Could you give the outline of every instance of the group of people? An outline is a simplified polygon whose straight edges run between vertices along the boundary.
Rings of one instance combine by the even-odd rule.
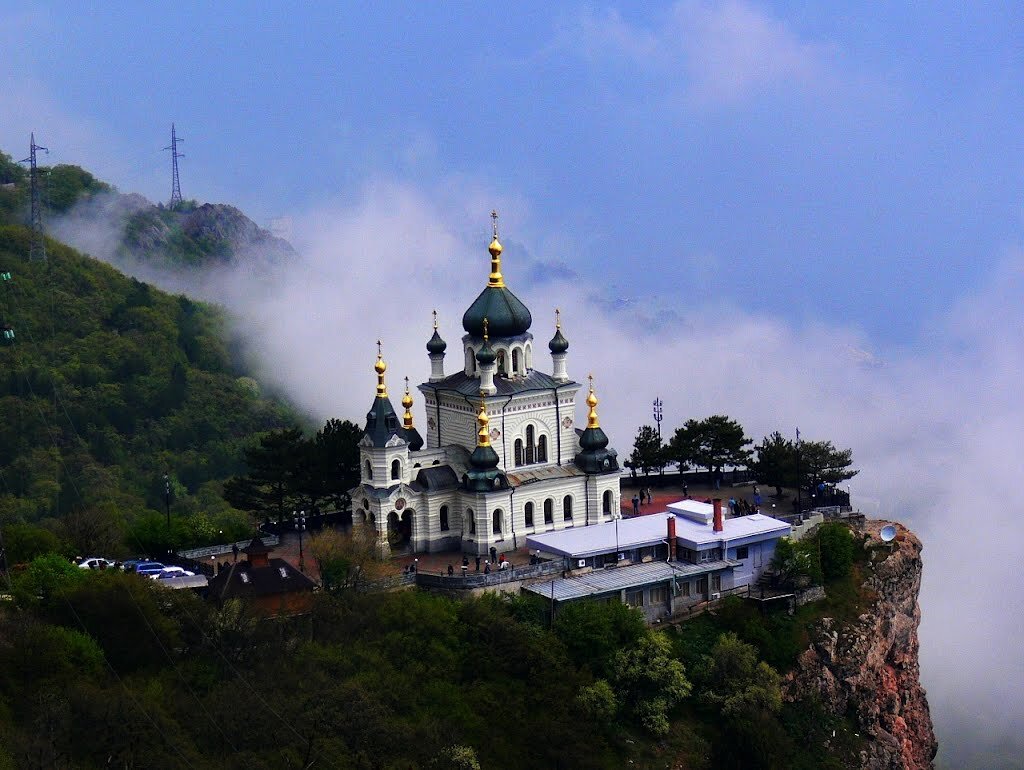
[[[634,515],[639,515],[641,507],[644,505],[645,499],[647,504],[652,504],[653,500],[650,487],[645,489],[641,488],[638,493],[634,493],[632,500]]]
[[[479,554],[474,557],[476,573],[490,574],[494,569],[503,570],[501,571],[513,569],[511,562],[507,559],[505,554],[498,554],[495,547],[490,547],[490,559],[483,559]],[[461,568],[461,572],[463,576],[468,574],[470,565],[469,556],[464,553]],[[453,564],[449,563],[447,569],[448,576],[451,577],[455,574],[455,568]],[[492,569],[492,564],[495,565]]]

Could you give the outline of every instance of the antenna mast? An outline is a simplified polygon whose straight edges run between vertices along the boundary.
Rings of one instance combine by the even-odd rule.
[[[30,260],[46,260],[45,244],[43,231],[40,175],[37,166],[37,150],[48,154],[48,149],[35,144],[33,131],[30,142],[30,157],[19,162],[30,164],[31,233],[30,250],[29,256]]]
[[[177,143],[185,140],[176,136],[175,124],[172,121],[171,141],[171,145],[162,149],[171,151],[172,155],[172,190],[169,207],[173,209],[182,204],[182,197],[180,187],[178,164],[178,158],[184,158],[184,154],[177,152]]]

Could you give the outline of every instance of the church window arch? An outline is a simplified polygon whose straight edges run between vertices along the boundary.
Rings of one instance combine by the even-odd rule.
[[[524,350],[525,367],[526,371],[530,371],[533,367],[532,354],[532,347],[528,342]]]
[[[552,498],[547,498],[544,502],[544,524],[553,524],[553,506],[554,502]]]
[[[604,514],[608,514],[612,513],[613,498],[613,494],[611,490],[606,490],[603,494],[602,510]]]
[[[523,464],[523,440],[517,438],[514,443],[514,463],[517,468]]]
[[[563,499],[563,521],[572,521],[573,515],[573,500],[571,495],[566,495]]]
[[[512,369],[514,374],[521,374],[523,373],[521,365],[522,363],[522,352],[520,348],[513,348],[512,353]]]
[[[492,516],[492,534],[496,534],[498,535],[502,534],[502,525],[503,513],[501,509],[494,509]]]
[[[541,435],[538,440],[537,451],[537,462],[542,463],[547,462],[548,455],[547,436],[545,435]]]
[[[364,464],[365,476],[367,480],[373,480],[373,473],[372,466],[369,460],[366,460]]]
[[[475,520],[474,513],[472,508],[466,508],[466,518],[468,525],[468,530],[470,534],[475,534],[476,530]]]
[[[496,370],[499,375],[508,375],[509,373],[506,351],[500,348],[497,352],[497,365]]]
[[[449,507],[446,505],[442,505],[440,509],[439,516],[440,529],[443,531],[449,530]]]
[[[465,367],[465,371],[469,374],[473,372],[475,368],[475,358],[473,350],[471,346],[467,346],[465,350],[466,357],[465,358],[466,363]]]
[[[527,502],[524,507],[524,518],[526,527],[534,527],[534,502]]]
[[[535,462],[535,429],[533,425],[528,425],[526,429],[526,464],[531,464]]]
[[[398,459],[394,459],[391,464],[391,480],[399,480],[401,477],[401,463]]]

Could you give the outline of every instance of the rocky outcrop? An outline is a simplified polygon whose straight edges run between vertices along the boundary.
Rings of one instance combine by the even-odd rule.
[[[852,718],[866,743],[860,756],[862,768],[931,768],[937,747],[926,697],[919,678],[918,637],[920,610],[917,599],[921,580],[921,543],[914,534],[897,524],[897,540],[887,544],[881,541],[880,529],[889,522],[867,521],[864,528],[865,546],[871,556],[863,587],[867,610],[852,622],[840,623],[828,617],[821,620],[812,631],[812,642],[785,681],[786,699],[817,698],[831,714]]]

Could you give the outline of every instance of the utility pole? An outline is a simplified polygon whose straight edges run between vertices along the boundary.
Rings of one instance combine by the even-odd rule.
[[[171,528],[170,513],[171,487],[168,473],[165,473],[163,477],[164,481],[164,493],[166,516],[167,538],[167,552],[171,553]]]
[[[796,430],[796,464],[797,476],[796,480],[797,486],[797,505],[798,513],[802,514],[802,488],[801,465],[801,441],[799,427]]]
[[[42,151],[48,155],[48,148],[36,145],[33,131],[30,141],[30,156],[20,162],[30,164],[31,235],[29,259],[46,261],[45,243],[43,233],[41,191],[40,176],[37,166],[37,151]]]
[[[173,209],[182,204],[182,197],[180,187],[178,164],[178,158],[186,157],[177,151],[177,144],[185,140],[176,136],[175,124],[172,121],[171,141],[171,145],[162,149],[171,151],[172,155],[172,190],[169,207]]]

